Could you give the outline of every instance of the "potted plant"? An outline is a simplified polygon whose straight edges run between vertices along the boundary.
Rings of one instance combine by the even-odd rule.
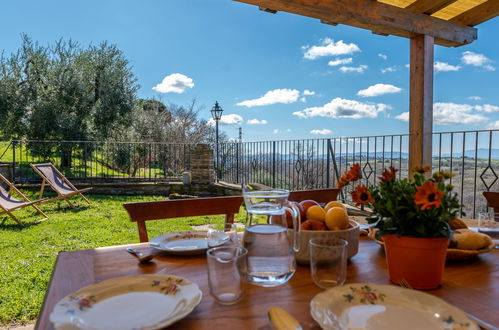
[[[453,232],[448,222],[458,215],[461,206],[458,200],[457,194],[453,193],[453,186],[444,182],[452,175],[446,172],[437,172],[432,175],[424,176],[432,170],[428,167],[416,169],[412,179],[396,179],[397,169],[391,167],[382,173],[379,184],[368,187],[362,184],[355,187],[352,192],[352,200],[358,205],[367,206],[372,209],[372,213],[366,220],[377,229],[377,238],[383,238],[384,242],[390,280],[395,284],[399,284],[405,281],[414,288],[421,289],[434,289],[440,285],[444,271],[447,248]],[[354,164],[337,182],[340,189],[361,178],[360,164]]]

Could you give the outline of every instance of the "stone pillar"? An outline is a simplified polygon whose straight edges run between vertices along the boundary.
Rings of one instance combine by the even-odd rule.
[[[214,165],[213,150],[206,144],[199,144],[191,151],[191,182],[197,184],[210,184],[214,182],[215,176],[214,169]]]

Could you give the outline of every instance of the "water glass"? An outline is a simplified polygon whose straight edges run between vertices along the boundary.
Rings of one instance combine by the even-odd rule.
[[[219,246],[223,244],[228,245],[239,245],[239,241],[237,232],[237,228],[236,224],[232,223],[221,223],[217,224],[212,224],[208,226],[207,234],[208,242],[208,247],[214,247]]]
[[[348,242],[341,239],[334,239],[314,238],[309,241],[310,253],[310,264],[312,277],[316,285],[324,289],[343,285],[346,279],[347,267],[347,250]]]
[[[208,277],[210,292],[217,302],[223,305],[230,305],[236,303],[243,297],[246,287],[247,265],[247,250],[241,246],[223,246],[209,249],[207,253]]]
[[[499,238],[499,222],[495,221],[494,218],[494,213],[482,212],[481,211],[478,215],[478,231],[488,235],[495,238]]]

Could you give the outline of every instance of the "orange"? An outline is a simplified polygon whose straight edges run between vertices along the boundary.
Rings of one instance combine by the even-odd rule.
[[[345,209],[340,207],[332,207],[327,211],[325,219],[326,224],[329,230],[339,230],[346,229],[348,226],[348,222],[349,220],[348,215]]]
[[[319,205],[315,205],[310,207],[309,207],[306,212],[307,219],[311,220],[310,219],[322,221],[324,222],[325,220],[326,213],[324,209],[320,206]]]
[[[338,201],[332,201],[328,203],[327,203],[324,209],[326,212],[333,207],[340,207],[346,210],[346,208],[344,204]]]

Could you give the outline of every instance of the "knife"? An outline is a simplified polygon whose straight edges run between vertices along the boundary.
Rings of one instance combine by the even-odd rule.
[[[481,330],[499,330],[498,328],[491,325],[470,314],[467,314],[468,319],[469,318],[477,324]]]

